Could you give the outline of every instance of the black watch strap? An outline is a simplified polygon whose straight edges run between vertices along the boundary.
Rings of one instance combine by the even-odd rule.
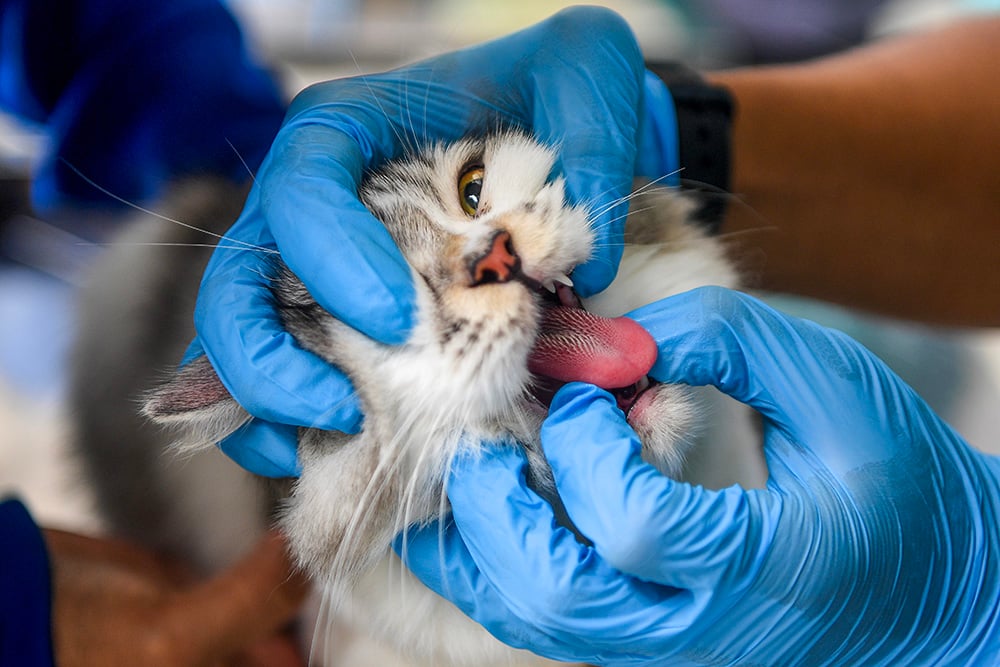
[[[707,193],[696,216],[715,233],[722,222],[730,190],[730,174],[731,130],[734,102],[726,88],[710,85],[694,70],[682,64],[672,63],[647,63],[647,67],[665,83],[674,102],[678,130],[680,177],[683,188]]]

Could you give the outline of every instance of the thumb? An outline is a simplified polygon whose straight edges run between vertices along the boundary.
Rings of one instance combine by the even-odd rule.
[[[257,641],[274,635],[296,616],[309,589],[307,578],[297,571],[288,554],[286,540],[277,533],[268,533],[250,553],[235,565],[214,578],[174,597],[164,615],[166,625],[176,637],[182,637],[191,648],[193,655],[221,657],[230,655]]]
[[[640,442],[609,393],[590,385],[575,383],[564,386],[553,399],[550,414],[542,429],[543,450],[552,468],[558,491],[573,522],[593,543],[601,557],[618,570],[647,581],[688,590],[712,587],[725,573],[738,574],[752,567],[763,555],[773,533],[775,520],[768,495],[733,487],[717,492],[671,480],[640,458]]]
[[[661,382],[712,386],[761,412],[770,427],[779,429],[791,441],[812,451],[834,472],[844,472],[865,463],[884,460],[893,454],[891,440],[884,438],[885,428],[906,428],[905,394],[912,393],[884,364],[848,336],[809,321],[787,316],[748,295],[717,287],[697,289],[635,310],[629,315],[650,332],[658,344],[659,356],[650,374]]]

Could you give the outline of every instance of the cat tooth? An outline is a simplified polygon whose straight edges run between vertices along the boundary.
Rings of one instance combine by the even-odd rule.
[[[575,285],[570,278],[564,274],[560,273],[553,276],[553,280],[562,284],[569,287],[573,287]]]
[[[553,294],[557,293],[554,281],[549,279],[542,282],[542,286],[548,291]]]

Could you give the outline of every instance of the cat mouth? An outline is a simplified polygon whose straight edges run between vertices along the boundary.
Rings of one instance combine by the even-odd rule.
[[[598,386],[613,394],[620,409],[628,416],[642,394],[652,386],[648,373],[656,359],[658,351],[655,342],[648,332],[634,321],[626,317],[606,318],[586,311],[571,286],[556,282],[552,292],[526,276],[520,281],[541,295],[541,315],[538,333],[528,360],[528,368],[536,378],[531,393],[538,402],[547,407],[556,391],[567,382],[584,382]]]

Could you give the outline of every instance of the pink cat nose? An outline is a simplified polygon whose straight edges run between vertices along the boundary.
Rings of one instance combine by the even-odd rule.
[[[472,280],[472,286],[494,283],[505,283],[515,278],[520,268],[520,259],[516,253],[510,234],[505,231],[498,231],[493,235],[486,253],[471,261],[469,267]]]

